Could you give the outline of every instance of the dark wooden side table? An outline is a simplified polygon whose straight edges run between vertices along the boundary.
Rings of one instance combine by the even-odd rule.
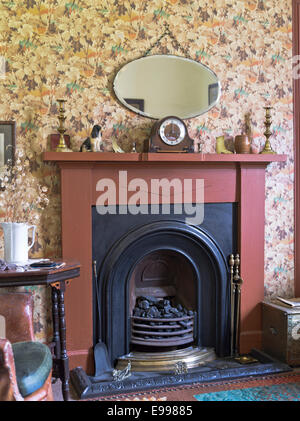
[[[65,315],[64,294],[66,289],[66,285],[73,279],[80,275],[80,265],[78,262],[64,261],[65,265],[58,269],[35,269],[23,271],[18,271],[12,270],[0,272],[0,287],[15,287],[43,285],[50,286],[52,290],[52,303],[53,325],[53,346],[54,350],[53,361],[53,377],[62,379],[62,393],[65,401],[70,400],[69,385],[69,361],[66,348],[66,330]]]

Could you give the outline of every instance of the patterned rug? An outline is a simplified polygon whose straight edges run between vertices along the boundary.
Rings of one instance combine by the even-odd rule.
[[[300,372],[298,372],[279,374],[275,375],[251,377],[240,379],[216,382],[203,383],[151,390],[132,393],[105,396],[86,400],[93,401],[191,401],[275,401],[300,401]]]
[[[269,386],[265,386],[235,390],[231,390],[211,393],[204,393],[193,396],[199,401],[300,401],[300,382],[288,384],[288,383],[277,385]]]

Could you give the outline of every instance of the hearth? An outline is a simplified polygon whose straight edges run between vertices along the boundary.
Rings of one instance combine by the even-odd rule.
[[[71,377],[72,383],[76,392],[81,399],[91,398],[106,395],[115,395],[124,393],[155,389],[162,387],[177,387],[181,385],[193,384],[218,381],[226,381],[231,379],[244,378],[252,376],[271,374],[292,371],[292,368],[285,364],[254,348],[251,352],[254,362],[247,364],[242,364],[229,357],[213,359],[212,361],[207,361],[203,366],[200,362],[195,368],[189,368],[187,372],[183,373],[177,373],[170,369],[164,372],[160,371],[155,371],[133,372],[131,376],[123,380],[115,381],[111,374],[111,369],[103,374],[98,376],[88,376],[82,367],[77,367],[71,371]],[[164,363],[162,355],[161,361]],[[103,351],[100,355],[104,356]]]

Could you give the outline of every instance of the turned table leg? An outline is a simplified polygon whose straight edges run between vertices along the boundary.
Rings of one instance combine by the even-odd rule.
[[[69,384],[69,361],[66,348],[66,332],[65,313],[64,298],[65,286],[65,282],[63,281],[56,286],[52,286],[53,321],[54,331],[55,352],[57,360],[58,365],[59,377],[62,382],[62,392],[64,400],[67,401],[70,399]]]
[[[52,287],[52,309],[53,329],[53,335],[54,351],[54,355],[55,359],[59,359],[60,357],[60,343],[59,326],[59,322],[58,301],[58,290],[54,287]]]
[[[65,282],[61,282],[61,284],[58,296],[59,322],[60,337],[61,353],[60,359],[61,359],[62,389],[64,400],[69,400],[70,396],[69,391],[69,360],[66,349],[66,330],[65,315],[64,298],[65,286]]]

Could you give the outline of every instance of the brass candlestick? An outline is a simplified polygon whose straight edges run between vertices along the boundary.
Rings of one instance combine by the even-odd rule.
[[[240,275],[239,268],[240,270],[240,258],[239,254],[234,255],[232,253],[229,258],[231,294],[230,301],[231,299],[231,313],[230,352],[230,356],[237,357],[239,354],[238,350],[239,344],[239,332],[240,312],[241,286],[243,281]]]
[[[235,309],[235,285],[233,281],[234,271],[234,256],[235,255],[231,254],[229,259],[230,273],[230,293],[231,309],[231,318],[230,339],[230,355],[233,356],[234,345],[235,335],[234,337]]]
[[[270,130],[270,127],[272,123],[271,119],[270,110],[273,108],[268,106],[263,108],[266,110],[266,115],[264,124],[265,124],[266,129],[264,133],[266,140],[265,145],[263,149],[260,153],[263,154],[276,154],[271,147],[271,145],[269,139],[272,134]]]
[[[234,255],[232,253],[229,258],[230,275],[231,291],[231,332],[230,353],[231,357],[234,357],[234,360],[241,364],[247,364],[254,363],[258,361],[256,358],[249,354],[245,354],[243,355],[239,354],[239,344],[240,322],[241,295],[241,288],[243,281],[240,275],[240,258],[239,254]]]
[[[235,274],[233,278],[234,282],[236,286],[236,311],[235,318],[236,316],[235,325],[235,335],[234,350],[234,354],[238,356],[239,337],[239,333],[240,313],[241,291],[241,286],[243,282],[242,278],[240,276],[240,258],[238,253],[235,258]]]
[[[69,148],[68,148],[65,142],[64,134],[66,131],[64,124],[66,118],[64,114],[65,110],[64,107],[64,103],[67,101],[63,99],[56,99],[59,104],[59,115],[58,117],[60,124],[58,128],[58,132],[60,133],[60,137],[58,145],[56,149],[54,150],[57,152],[71,152],[73,151]]]

